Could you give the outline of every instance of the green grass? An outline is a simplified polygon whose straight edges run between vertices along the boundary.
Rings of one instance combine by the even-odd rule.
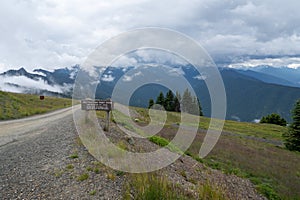
[[[288,127],[277,126],[279,125],[267,124],[260,124],[254,123],[240,122],[228,120],[226,120],[222,131],[238,134],[242,136],[252,136],[260,138],[269,139],[280,141],[282,140],[282,133],[286,131]],[[172,112],[168,112],[167,115],[167,120],[165,126],[168,127],[175,124],[179,125],[180,123],[180,113]],[[209,126],[210,120],[210,118],[204,117],[200,117],[200,122],[199,124],[195,123],[185,124],[184,125],[188,126],[199,127],[202,129],[207,130]],[[142,123],[149,123],[150,119],[148,114],[147,109],[133,107],[134,110],[141,115],[140,119]]]
[[[229,121],[225,121],[223,132],[217,144],[209,155],[203,159],[199,158],[198,155],[205,133],[209,126],[210,118],[204,117],[200,117],[200,123],[183,124],[186,126],[200,127],[201,130],[197,135],[193,143],[185,153],[200,162],[212,168],[220,170],[228,174],[233,174],[251,180],[255,185],[258,191],[269,199],[300,199],[300,180],[299,176],[300,168],[300,153],[289,151],[282,146],[277,146],[274,143],[283,141],[282,134],[287,131],[287,127],[269,124],[259,124],[243,122]],[[172,140],[177,132],[176,126],[180,125],[180,113],[175,113],[171,112],[166,114],[168,117],[163,130],[157,135],[151,141],[164,147],[168,142]],[[147,113],[147,109],[139,108],[134,108],[141,116],[141,123],[148,123],[150,119]]]
[[[69,163],[66,167],[66,169],[70,170],[74,169],[74,165],[70,164]]]
[[[70,155],[69,158],[74,159],[78,158],[78,154],[76,153],[74,153]]]
[[[58,98],[45,96],[45,100],[40,100],[39,96],[35,95],[26,94],[22,94],[12,93],[0,91],[0,120],[16,119],[33,115],[40,114],[71,106],[72,104],[72,99]]]
[[[84,173],[82,174],[77,177],[77,181],[83,181],[88,179],[89,177],[90,176],[86,173]]]
[[[177,147],[172,143],[170,142],[166,139],[162,137],[156,136],[152,136],[148,138],[149,140],[150,141],[162,147],[167,147],[170,151],[180,153],[178,154],[183,154],[183,152]]]
[[[162,175],[153,174],[152,172],[147,174],[131,174],[129,178],[129,182],[125,186],[125,191],[123,199],[150,200],[156,199],[165,200],[188,200],[192,199],[221,200],[225,199],[223,192],[219,190],[215,187],[209,183],[198,185],[196,189],[198,193],[198,196],[194,196],[190,193],[189,193],[179,186],[175,184],[170,183],[167,178]]]

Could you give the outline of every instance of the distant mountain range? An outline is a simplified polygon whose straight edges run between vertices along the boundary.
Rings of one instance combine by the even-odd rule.
[[[65,97],[71,97],[73,84],[77,73],[79,69],[78,65],[69,68],[57,69],[52,72],[46,70],[40,69],[36,69],[31,73],[27,72],[23,67],[18,70],[9,70],[1,74],[0,75],[0,90],[19,93],[41,94],[45,95]]]
[[[297,69],[285,67],[274,67],[268,66],[262,65],[264,66],[258,66],[246,69],[247,70],[237,70],[241,73],[247,76],[249,76],[257,79],[267,83],[271,83],[288,86],[296,87],[300,87],[300,68],[295,68]]]
[[[252,121],[259,119],[263,116],[274,112],[279,114],[290,122],[290,112],[296,100],[300,98],[300,69],[291,69],[286,67],[276,68],[269,66],[260,66],[253,68],[246,69],[218,68],[221,74],[225,85],[227,100],[227,119],[245,121]],[[68,68],[57,69],[51,72],[43,69],[37,69],[30,73],[23,68],[16,70],[8,70],[0,75],[0,89],[6,91],[24,93],[40,94],[65,97],[71,97],[74,81],[81,66],[78,65]],[[130,82],[133,77],[154,69],[146,69],[142,72],[134,74],[131,78],[124,73],[135,67],[107,67],[99,79],[100,84],[96,87],[96,98],[110,98],[115,86],[120,79],[125,79]],[[174,65],[174,70],[185,77],[191,84],[200,100],[203,109],[204,115],[210,116],[210,97],[203,77],[191,66]],[[147,84],[137,89],[132,96],[130,100],[130,105],[144,107],[148,106],[148,100],[157,96],[160,91],[166,92],[169,89],[157,84]]]

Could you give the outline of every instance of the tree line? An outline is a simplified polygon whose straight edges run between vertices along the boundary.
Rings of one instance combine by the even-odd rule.
[[[160,92],[155,101],[152,99],[149,100],[148,108],[151,108],[156,104],[163,106],[166,111],[177,112],[185,112],[190,114],[203,116],[202,108],[199,100],[196,96],[192,96],[190,91],[187,88],[182,95],[178,92],[177,91],[175,95],[170,89],[166,94],[165,96],[163,92]]]

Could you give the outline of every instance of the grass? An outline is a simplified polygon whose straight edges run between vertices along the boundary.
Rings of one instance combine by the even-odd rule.
[[[74,153],[70,155],[69,158],[74,159],[78,158],[78,154],[76,153]]]
[[[33,115],[40,114],[52,111],[63,108],[68,107],[72,105],[72,99],[60,98],[50,97],[46,96],[44,100],[40,100],[39,96],[35,95],[27,94],[22,94],[12,93],[0,91],[0,120],[4,120],[15,119],[21,118]]]
[[[167,147],[170,151],[175,152],[181,154],[183,154],[183,152],[177,147],[172,143],[170,142],[166,139],[162,137],[156,136],[152,136],[148,138],[149,140],[150,141],[162,147]]]
[[[212,185],[212,184],[208,182],[206,183],[198,186],[198,187],[199,199],[204,199],[221,200],[226,199],[224,192],[223,192],[217,187]]]
[[[212,151],[206,158],[202,159],[198,157],[199,152],[205,133],[209,126],[210,118],[204,117],[200,117],[200,123],[183,124],[186,126],[201,127],[193,143],[185,153],[200,162],[212,168],[220,170],[228,174],[233,174],[251,180],[255,185],[258,191],[269,199],[300,199],[300,180],[299,176],[300,168],[300,153],[288,151],[283,146],[279,146],[275,144],[283,141],[282,134],[287,131],[287,127],[269,124],[260,124],[231,121],[225,121],[223,132],[226,134],[222,134],[217,144]],[[167,120],[162,131],[149,140],[161,146],[165,146],[173,139],[177,132],[177,128],[180,123],[180,113],[167,113]],[[139,119],[143,119],[142,123],[149,123],[149,117],[144,108],[134,108],[139,114],[144,115]]]
[[[282,139],[282,133],[286,131],[288,127],[277,126],[279,125],[267,124],[260,124],[254,123],[240,122],[228,120],[226,120],[223,129],[223,131],[232,133],[237,134],[243,136],[252,136],[260,138],[276,140],[281,141]],[[167,120],[165,124],[165,127],[170,127],[173,125],[179,125],[180,123],[180,113],[172,112],[168,112],[167,115]],[[182,124],[189,126],[198,127],[201,129],[207,130],[209,126],[210,122],[210,118],[200,116],[200,121],[199,125],[198,123]],[[142,115],[141,120],[142,123],[149,123],[150,119],[148,113],[145,111],[148,109],[141,108],[137,108],[133,107],[132,109],[133,109],[138,113]]]
[[[64,174],[64,170],[58,169],[57,168],[54,172],[54,176],[58,178],[60,177]]]
[[[77,181],[84,181],[88,179],[89,178],[89,174],[85,173],[82,174],[77,177]]]
[[[113,173],[107,173],[107,179],[114,181],[116,179],[116,175]]]
[[[209,183],[202,184],[198,185],[196,189],[198,193],[198,195],[193,194],[186,191],[178,185],[170,183],[165,176],[152,173],[146,174],[131,174],[129,178],[129,182],[125,186],[124,199],[151,200],[155,199],[166,200],[188,200],[192,199],[221,200],[225,199],[223,192],[219,190],[215,187]]]
[[[74,169],[74,165],[70,164],[69,163],[66,167],[66,169],[70,170]]]

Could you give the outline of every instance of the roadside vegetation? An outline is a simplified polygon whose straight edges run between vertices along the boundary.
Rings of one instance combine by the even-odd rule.
[[[209,126],[210,119],[202,116],[201,115],[199,124],[189,124],[184,126],[199,126],[200,128],[197,135],[192,144],[185,154],[192,157],[198,161],[214,169],[220,170],[227,174],[234,174],[240,177],[249,179],[256,187],[258,191],[269,199],[300,199],[300,193],[299,189],[300,185],[300,152],[289,151],[284,145],[284,139],[282,135],[287,132],[290,128],[273,124],[261,124],[231,121],[226,121],[224,127],[223,132],[217,144],[209,155],[203,159],[199,158],[198,154],[204,137]],[[167,119],[163,129],[155,136],[150,137],[149,140],[161,146],[165,146],[170,145],[169,141],[173,139],[177,132],[180,122],[180,113],[172,112],[167,112]],[[134,122],[143,125],[147,125],[150,121],[147,109],[139,108],[132,108],[135,112],[139,114],[139,120]],[[129,127],[130,125],[124,120],[122,125]]]
[[[45,96],[44,100],[40,100],[40,96],[36,95],[26,94],[22,94],[12,93],[0,91],[0,120],[16,119],[33,115],[40,114],[52,111],[63,108],[68,107],[72,105],[72,99],[61,98],[51,97]]]
[[[289,151],[284,145],[288,140],[289,136],[298,135],[298,130],[293,128],[298,127],[299,119],[299,105],[296,104],[294,112],[294,118],[293,126],[287,127],[265,123],[261,124],[231,121],[226,121],[224,126],[223,133],[217,144],[211,153],[203,159],[198,157],[199,150],[206,132],[209,126],[210,119],[206,117],[200,116],[200,123],[185,124],[185,126],[192,126],[200,128],[196,137],[193,143],[188,150],[184,153],[198,161],[214,169],[220,170],[227,174],[233,174],[251,180],[254,184],[259,192],[269,199],[300,199],[300,153],[296,151]],[[19,94],[9,93],[0,91],[0,120],[23,118],[30,115],[39,114],[70,106],[72,104],[71,99],[48,97],[41,101],[38,95]],[[175,194],[177,199],[186,199],[186,194],[173,192],[177,187],[158,177],[133,177],[132,182],[128,186],[130,190],[143,191],[140,195],[138,191],[136,198],[147,199],[146,195],[158,195],[152,194],[156,186],[160,187],[163,191],[157,191],[163,193],[168,200],[168,189],[173,194],[170,197]],[[149,138],[149,140],[161,146],[168,146],[171,150],[179,152],[180,150],[175,146],[169,143],[175,135],[180,124],[180,113],[176,112],[167,112],[167,119],[163,129],[156,135]],[[137,115],[133,119],[134,123],[142,125],[147,125],[150,121],[147,109],[141,108],[132,108]],[[137,133],[142,134],[128,122],[126,118],[121,115],[120,119],[116,122],[128,129]],[[210,189],[214,191],[212,186],[209,185],[205,186],[201,185],[202,189]],[[105,117],[105,112],[96,112],[99,117]],[[69,165],[66,170],[72,170],[73,166]],[[73,160],[77,156],[70,156]],[[214,195],[219,195],[217,190]],[[164,187],[160,184],[168,185]],[[142,186],[139,181],[143,182]],[[282,135],[286,135],[285,139]]]
[[[201,184],[197,184],[196,188],[197,194],[193,193],[183,190],[180,186],[173,183],[170,183],[164,175],[160,174],[150,173],[145,174],[130,174],[128,177],[128,181],[125,185],[124,200],[136,199],[137,200],[152,200],[156,199],[165,200],[187,200],[194,199],[217,200],[223,200],[227,199],[225,196],[223,191],[216,189],[218,187],[214,187],[209,183]]]

